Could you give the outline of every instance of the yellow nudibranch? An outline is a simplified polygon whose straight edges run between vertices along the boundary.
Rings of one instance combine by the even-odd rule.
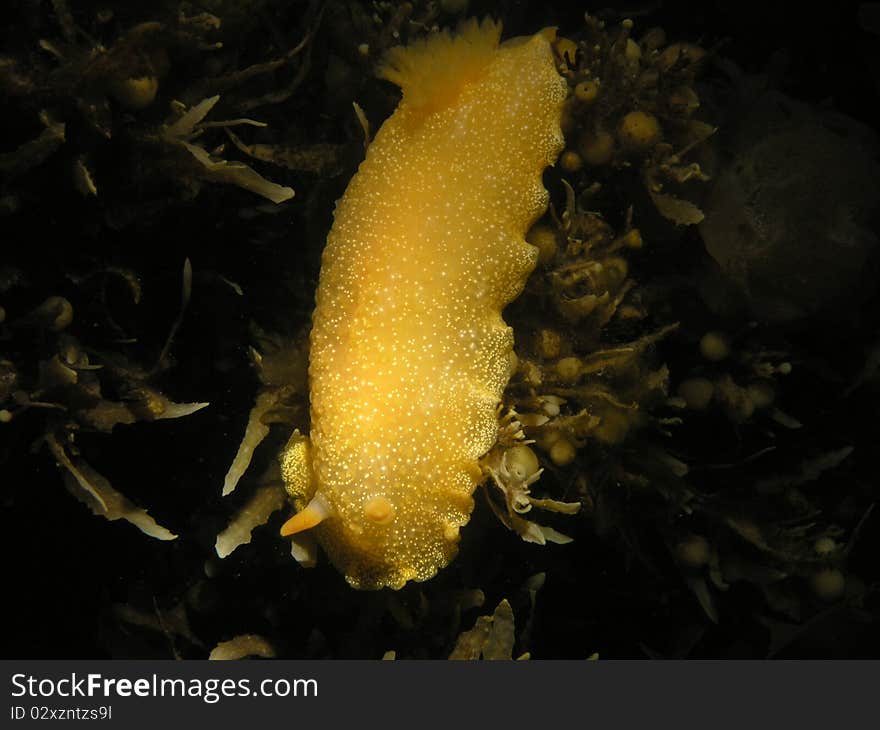
[[[501,25],[490,21],[466,23],[457,34],[442,33],[391,51],[380,74],[402,87],[402,102],[379,131],[337,207],[323,256],[310,341],[311,442],[296,434],[281,457],[286,487],[299,512],[281,528],[284,536],[312,529],[329,557],[354,588],[401,588],[408,580],[426,581],[455,556],[461,528],[473,510],[473,492],[485,479],[481,461],[499,437],[498,407],[514,366],[513,333],[500,316],[503,308],[520,294],[537,261],[537,249],[525,242],[526,230],[545,211],[549,196],[542,184],[542,171],[554,162],[564,145],[559,121],[567,86],[556,70],[551,46],[553,30],[499,44]]]

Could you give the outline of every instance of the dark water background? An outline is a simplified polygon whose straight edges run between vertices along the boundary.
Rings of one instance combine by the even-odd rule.
[[[220,500],[220,486],[239,441],[258,384],[247,356],[251,319],[270,330],[294,333],[307,321],[332,206],[359,162],[356,149],[337,175],[288,174],[297,196],[281,215],[244,218],[238,212],[257,204],[253,197],[231,186],[208,186],[194,199],[117,229],[107,223],[105,198],[85,200],[55,171],[36,171],[21,211],[0,219],[0,263],[20,269],[29,284],[0,301],[8,312],[25,310],[51,293],[76,301],[79,337],[93,323],[100,342],[100,318],[66,274],[93,266],[118,265],[138,272],[143,286],[143,303],[133,306],[122,286],[111,283],[108,295],[116,320],[139,339],[129,353],[147,363],[156,359],[179,306],[180,273],[186,256],[194,263],[193,296],[172,351],[175,364],[155,384],[175,401],[210,401],[210,408],[185,419],[115,428],[112,435],[81,433],[77,440],[83,452],[117,488],[182,537],[169,544],[148,539],[128,524],[97,519],[64,491],[58,469],[45,449],[31,452],[37,421],[0,429],[0,515],[3,544],[4,657],[200,657],[217,642],[243,632],[269,636],[281,656],[377,657],[392,647],[402,656],[441,656],[448,652],[447,617],[412,626],[387,607],[388,596],[353,592],[327,563],[306,574],[293,563],[271,525],[221,564],[213,555],[213,539],[246,495]],[[461,588],[482,588],[486,607],[463,616],[464,629],[507,596],[525,613],[523,581],[542,570],[548,574],[533,619],[529,649],[535,657],[578,658],[598,652],[603,658],[685,654],[694,657],[761,657],[768,651],[769,635],[755,586],[737,583],[722,597],[720,622],[713,625],[663,557],[658,536],[643,532],[643,548],[658,559],[645,565],[579,520],[573,547],[540,549],[514,539],[479,502],[472,523],[464,532],[459,559],[423,588],[432,601]],[[794,98],[829,107],[874,126],[880,85],[879,39],[859,24],[856,4],[819,5],[657,2],[605,11],[610,22],[629,15],[640,29],[661,24],[670,37],[714,47],[748,73],[773,71],[780,89]],[[807,368],[787,381],[785,396],[808,426],[804,434],[780,436],[776,459],[744,473],[758,479],[765,469],[794,469],[807,454],[853,444],[856,450],[844,474],[829,480],[827,488],[853,497],[834,501],[837,521],[851,528],[877,494],[877,386],[868,387],[855,399],[840,401],[841,382],[824,389],[817,371]],[[285,114],[297,119],[297,135],[306,140],[344,142],[354,137],[349,101],[358,99],[376,123],[393,110],[394,92],[374,79],[328,92],[324,70],[337,38],[323,25],[314,46],[311,77],[285,106],[252,114],[275,125]],[[783,338],[839,379],[854,375],[877,338],[880,311],[877,296],[767,335],[769,341]],[[781,651],[781,657],[877,657],[880,652],[876,587],[860,619],[842,612]],[[471,14],[495,13],[505,22],[505,35],[525,34],[547,25],[579,30],[583,10],[574,3],[474,3]],[[148,615],[169,610],[186,596],[193,642],[133,627],[120,620],[113,606],[127,604]],[[24,54],[42,29],[32,27],[33,3],[12,2],[4,13],[0,55]],[[878,585],[880,514],[870,518],[847,568],[868,586]],[[95,142],[95,164],[110,172],[100,181],[113,201],[163,193],[141,190],[130,168],[113,166]],[[735,427],[709,433],[694,425],[682,433],[693,453],[729,442],[731,455],[749,453]],[[676,257],[658,256],[644,264],[660,275],[694,266],[702,254],[698,235],[686,237]],[[294,2],[265,11],[283,36],[300,37],[307,4]],[[4,119],[3,151],[36,133],[32,116],[11,114]],[[420,587],[412,585],[395,598],[405,613],[417,613]],[[120,13],[145,21],[150,14],[120,5]],[[679,354],[672,345],[663,355],[674,372]],[[217,274],[239,283],[246,294],[240,298]],[[255,466],[265,466],[273,450],[264,449]],[[255,48],[253,35],[241,42]]]

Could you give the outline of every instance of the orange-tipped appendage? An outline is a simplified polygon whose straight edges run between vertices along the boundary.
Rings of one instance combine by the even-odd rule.
[[[313,499],[304,509],[285,522],[280,531],[281,536],[285,537],[308,530],[316,526],[324,520],[330,514],[324,504],[316,499]]]

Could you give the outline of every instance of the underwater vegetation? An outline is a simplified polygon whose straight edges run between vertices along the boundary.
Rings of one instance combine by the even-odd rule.
[[[203,409],[208,403],[174,403],[150,384],[168,365],[168,353],[177,321],[153,365],[148,368],[115,351],[103,351],[80,340],[74,332],[80,331],[72,302],[63,296],[50,296],[35,308],[5,324],[6,359],[2,360],[3,388],[0,399],[5,406],[0,412],[0,419],[33,454],[45,448],[61,468],[67,489],[96,514],[111,521],[122,519],[138,527],[143,533],[160,540],[173,540],[177,536],[155,522],[146,511],[135,506],[86,460],[76,441],[80,431],[111,434],[118,426],[184,417]],[[111,267],[68,276],[77,293],[88,299],[90,283],[103,295],[107,278],[116,277],[126,283],[135,302],[142,296],[137,278],[132,272]],[[22,287],[13,269],[4,271],[3,292],[16,304],[15,289]],[[191,272],[188,261],[184,267],[182,315],[189,297]],[[108,311],[103,310],[104,325],[119,329]]]
[[[866,8],[824,25],[805,14],[805,31],[769,12],[755,40],[748,10],[668,5],[610,8],[474,2],[164,2],[145,7],[57,0],[42,4],[12,2],[0,40],[0,90],[8,116],[0,160],[0,452],[3,528],[17,633],[7,652],[19,656],[329,657],[412,658],[878,656],[877,482],[877,137],[865,120],[878,89],[862,78],[871,61]],[[805,38],[822,26],[831,61],[819,66]]]

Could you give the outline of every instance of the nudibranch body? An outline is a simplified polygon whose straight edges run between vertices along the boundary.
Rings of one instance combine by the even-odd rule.
[[[537,250],[525,242],[525,233],[546,208],[548,197],[540,176],[564,147],[559,123],[567,86],[556,70],[549,31],[499,44],[500,25],[471,22],[457,35],[440,34],[391,53],[382,74],[404,90],[401,104],[379,131],[337,208],[322,260],[310,345],[311,443],[296,435],[281,458],[286,485],[299,511],[281,530],[286,535],[313,528],[323,548],[353,587],[367,589],[400,588],[409,580],[427,580],[455,556],[460,528],[469,521],[475,488],[485,479],[481,461],[498,437],[498,405],[514,366],[513,333],[500,316],[503,308],[519,295],[537,260]]]

